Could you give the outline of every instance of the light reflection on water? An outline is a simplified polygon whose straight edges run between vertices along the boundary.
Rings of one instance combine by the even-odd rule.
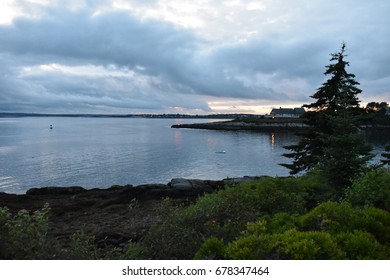
[[[231,177],[264,175],[277,176],[288,176],[288,170],[278,164],[288,162],[281,154],[285,153],[283,146],[296,143],[298,139],[292,132],[279,132],[269,133],[179,129],[169,128],[174,123],[204,122],[207,120],[175,119],[98,118],[32,118],[0,119],[0,192],[23,193],[31,187],[79,185],[88,188],[98,187],[105,188],[115,184],[127,184],[166,183],[178,177],[216,180]],[[376,147],[380,149],[382,144],[377,143]],[[53,124],[53,130],[48,128]]]

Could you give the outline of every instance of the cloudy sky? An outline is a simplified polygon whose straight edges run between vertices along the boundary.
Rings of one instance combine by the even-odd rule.
[[[360,97],[363,104],[372,101],[390,101],[390,0],[227,0],[32,0],[0,0],[0,111],[7,112],[89,113],[195,113],[199,114],[220,113],[268,113],[271,107],[288,106],[299,106],[313,101],[310,97],[325,80],[325,66],[329,64],[330,54],[339,51],[343,41],[347,44],[349,66],[348,71],[355,74],[363,93]]]

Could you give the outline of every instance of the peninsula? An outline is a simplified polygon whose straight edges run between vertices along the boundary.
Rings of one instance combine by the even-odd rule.
[[[183,124],[178,124],[170,126],[173,128],[183,128],[202,129],[225,130],[245,130],[262,131],[285,130],[304,130],[308,128],[308,125],[304,123],[304,119],[298,118],[238,118],[228,121],[222,121],[205,123]]]

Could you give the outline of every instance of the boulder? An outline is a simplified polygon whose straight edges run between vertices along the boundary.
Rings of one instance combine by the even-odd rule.
[[[211,185],[209,181],[194,179],[175,178],[171,180],[171,181],[168,185],[174,190],[194,192],[199,192],[200,194],[206,192],[212,192],[215,190]]]

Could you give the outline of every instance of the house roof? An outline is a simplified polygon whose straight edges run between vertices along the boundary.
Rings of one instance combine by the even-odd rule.
[[[303,114],[306,113],[305,109],[301,107],[299,108],[294,108],[295,113],[299,114]]]

